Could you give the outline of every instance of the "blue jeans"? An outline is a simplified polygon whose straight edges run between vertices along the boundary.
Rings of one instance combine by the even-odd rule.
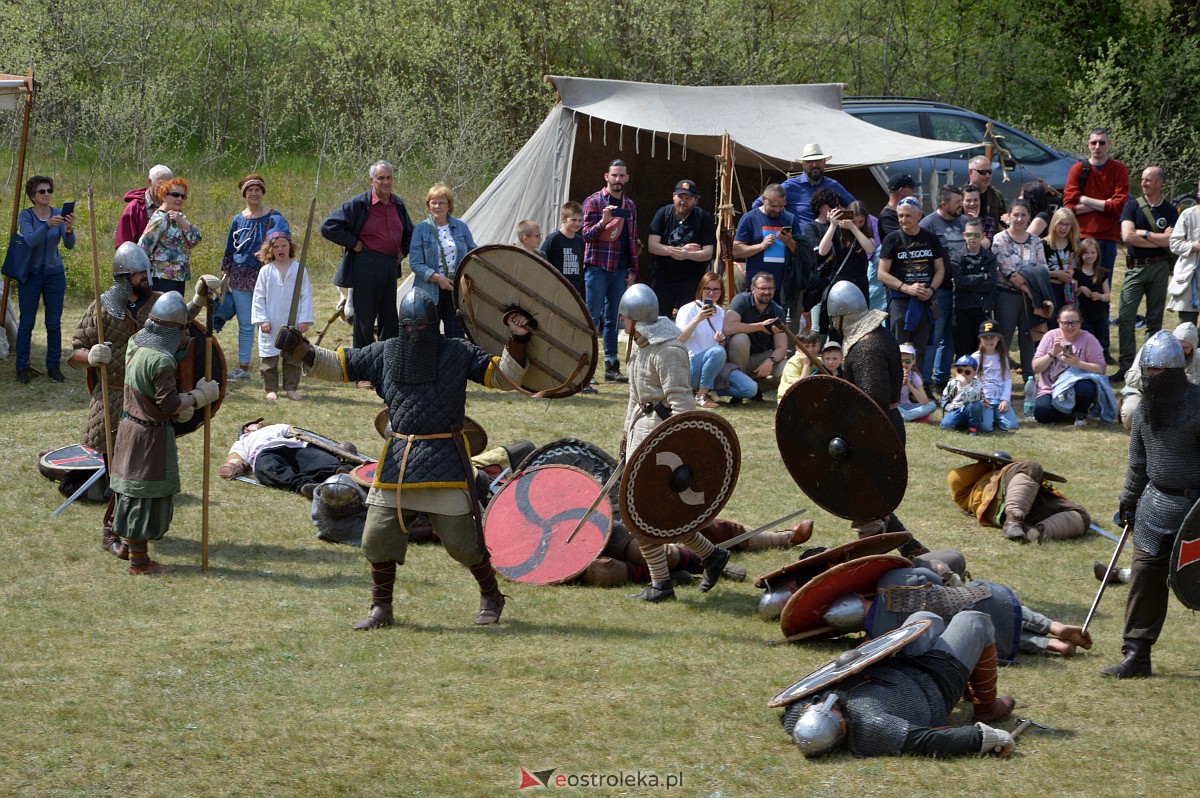
[[[953,297],[953,289],[938,288],[936,292],[936,301],[941,315],[934,321],[924,365],[923,377],[929,385],[942,385],[949,379],[952,361],[955,355],[970,354],[970,352],[954,352]]]
[[[987,423],[984,427],[985,416],[983,412],[983,402],[972,402],[963,407],[946,410],[940,426],[944,429],[965,429],[974,428],[979,431],[986,432],[992,432],[991,418],[986,418]]]
[[[63,310],[66,285],[65,271],[52,274],[31,274],[19,284],[19,319],[16,346],[16,369],[28,369],[30,365],[31,340],[39,306],[45,300],[45,326],[47,337],[46,368],[59,368],[62,355],[61,334],[61,317]]]
[[[1018,418],[1010,400],[1009,406],[1004,413],[1000,413],[995,405],[989,405],[983,409],[980,427],[980,431],[991,431],[997,428],[1001,431],[1009,431],[1017,429],[1019,425]]]
[[[1094,382],[1085,379],[1075,382],[1075,404],[1071,413],[1063,413],[1054,407],[1052,401],[1052,394],[1045,394],[1037,397],[1034,415],[1037,422],[1042,423],[1050,423],[1072,421],[1077,418],[1086,418],[1088,411],[1095,402],[1097,397],[1097,388]]]
[[[236,312],[236,316],[238,323],[238,362],[240,366],[246,366],[251,362],[255,333],[255,328],[251,323],[253,299],[253,291],[231,289],[231,294]]]
[[[626,288],[627,269],[621,269],[611,272],[590,265],[585,268],[586,304],[599,333],[602,334],[604,352],[606,363],[613,364],[619,360],[618,336],[618,309],[621,298]]]
[[[932,414],[937,408],[936,402],[931,401],[922,404],[914,403],[908,403],[899,405],[898,409],[901,416],[904,421],[909,423],[918,421]]]
[[[710,390],[714,389],[716,380],[726,361],[726,352],[723,346],[713,346],[700,354],[692,356],[690,363],[692,388],[704,387]]]

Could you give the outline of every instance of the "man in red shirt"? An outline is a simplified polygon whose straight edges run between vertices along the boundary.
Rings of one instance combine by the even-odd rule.
[[[114,248],[118,248],[127,241],[137,243],[146,227],[150,216],[158,208],[157,193],[158,187],[163,181],[172,179],[173,175],[171,168],[159,163],[150,169],[146,186],[127,192],[124,198],[127,204],[121,215],[115,237]]]
[[[1100,249],[1102,264],[1108,274],[1113,274],[1118,242],[1121,238],[1120,219],[1129,196],[1130,179],[1126,166],[1117,160],[1109,158],[1110,142],[1108,130],[1095,127],[1088,136],[1089,158],[1071,167],[1063,193],[1063,205],[1076,213],[1082,237],[1096,240]]]

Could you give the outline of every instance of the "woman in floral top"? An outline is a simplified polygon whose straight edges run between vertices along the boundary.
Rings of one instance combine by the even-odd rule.
[[[1022,372],[1027,375],[1031,374],[1034,349],[1033,333],[1038,331],[1038,340],[1045,332],[1045,318],[1033,311],[1042,309],[1030,287],[1031,277],[1049,291],[1049,278],[1042,241],[1027,230],[1032,217],[1028,204],[1024,200],[1016,199],[1009,213],[1010,228],[996,234],[993,240],[992,252],[995,256],[999,275],[995,300],[996,319],[1006,344],[1011,344],[1013,332],[1017,330]]]
[[[188,182],[181,178],[173,178],[160,184],[157,194],[160,205],[150,218],[138,244],[147,254],[150,259],[154,290],[162,292],[176,291],[186,296],[186,282],[191,278],[190,251],[201,241],[201,232],[183,215],[182,206],[187,197]]]

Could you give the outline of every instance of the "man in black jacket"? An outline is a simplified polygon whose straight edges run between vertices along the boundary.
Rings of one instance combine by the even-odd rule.
[[[351,300],[354,309],[353,344],[356,349],[375,341],[375,327],[378,320],[379,340],[385,340],[398,335],[396,287],[401,271],[400,264],[409,252],[413,225],[402,199],[392,192],[394,170],[391,164],[381,160],[371,165],[369,172],[372,188],[363,194],[353,197],[332,213],[321,225],[321,236],[345,249],[334,282],[337,286],[351,289]]]

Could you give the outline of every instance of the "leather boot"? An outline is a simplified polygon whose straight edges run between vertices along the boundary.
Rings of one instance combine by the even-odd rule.
[[[100,546],[101,550],[112,554],[120,559],[125,560],[129,560],[129,549],[113,531],[111,527],[105,526],[103,530]]]
[[[1012,712],[1015,702],[1011,696],[997,696],[998,672],[998,658],[995,643],[990,643],[984,648],[968,681],[968,692],[974,707],[974,721],[989,724],[1007,717]]]
[[[372,581],[372,605],[367,618],[354,624],[352,628],[359,631],[394,626],[393,605],[394,584],[397,566],[396,561],[369,562]]]
[[[1129,583],[1131,577],[1129,568],[1122,568],[1114,566],[1106,572],[1106,565],[1100,562],[1094,562],[1093,568],[1093,572],[1097,580],[1109,585]]]
[[[484,560],[469,569],[479,585],[481,595],[479,611],[474,622],[479,625],[490,625],[498,622],[506,602],[506,598],[499,589],[496,575],[489,558],[485,556]]]
[[[653,583],[649,585],[639,593],[629,597],[651,603],[656,603],[675,600],[676,596],[673,585],[669,582],[664,583]]]
[[[699,586],[700,592],[707,592],[712,589],[723,574],[731,556],[729,550],[719,547],[715,547],[713,552],[704,561],[703,576]]]
[[[1016,520],[1005,520],[1002,531],[1005,538],[1011,541],[1022,543],[1037,542],[1040,536],[1035,529],[1026,525],[1022,521]]]
[[[1144,678],[1152,676],[1151,661],[1151,648],[1152,644],[1147,641],[1136,639],[1125,639],[1122,649],[1125,658],[1119,663],[1101,671],[1102,675],[1118,679],[1135,678]]]
[[[132,575],[155,575],[169,572],[173,569],[151,560],[148,553],[148,542],[122,538],[122,542],[128,553],[129,566],[128,573]]]
[[[394,621],[392,604],[383,604],[373,605],[370,610],[367,618],[352,625],[352,629],[361,631],[394,626]]]

